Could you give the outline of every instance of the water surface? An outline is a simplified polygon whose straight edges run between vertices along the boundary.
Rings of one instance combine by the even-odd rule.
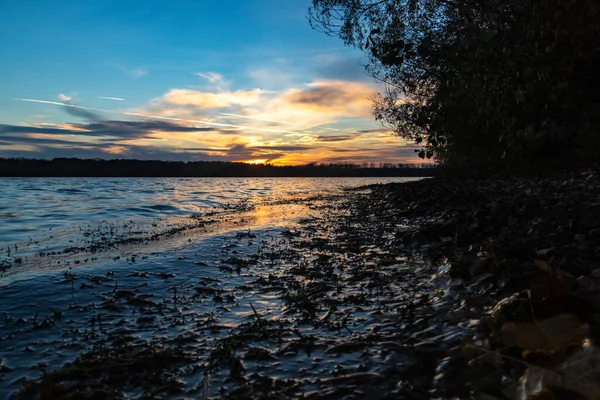
[[[0,248],[33,240],[42,240],[51,235],[50,231],[57,228],[64,228],[78,222],[88,223],[95,221],[109,222],[127,220],[143,220],[168,216],[187,216],[191,214],[204,212],[238,202],[259,202],[338,191],[345,187],[354,187],[368,184],[407,181],[416,178],[5,178],[0,180]]]
[[[0,306],[0,399],[22,390],[28,379],[37,379],[46,371],[54,370],[97,346],[126,338],[132,346],[184,347],[194,361],[178,372],[177,385],[189,398],[198,398],[204,372],[210,371],[210,394],[215,397],[222,388],[232,392],[238,386],[228,378],[229,365],[214,364],[214,355],[219,353],[229,334],[248,336],[255,323],[267,324],[281,335],[279,341],[252,339],[254,351],[247,342],[236,354],[244,354],[247,370],[269,370],[268,375],[281,380],[304,377],[303,390],[321,390],[317,378],[338,374],[344,369],[362,371],[372,364],[374,372],[398,361],[393,357],[381,365],[382,354],[375,352],[366,360],[358,351],[351,356],[337,346],[340,339],[352,341],[343,345],[355,350],[363,347],[363,333],[379,324],[382,311],[346,310],[345,298],[356,300],[372,292],[351,274],[353,268],[373,264],[375,245],[354,255],[326,243],[336,243],[336,225],[329,222],[316,194],[343,193],[341,188],[412,179],[360,178],[76,179],[4,179],[0,210]],[[301,307],[313,307],[302,299],[305,285],[341,305],[337,311],[318,300],[316,314],[323,326],[305,325],[306,310]],[[396,300],[397,293],[409,293],[407,288],[389,286],[385,292],[373,289],[372,294]],[[303,350],[305,335],[319,337],[315,349]],[[306,266],[328,269],[316,281]],[[251,351],[267,353],[269,361],[252,359]],[[180,226],[190,227],[172,236],[162,234]],[[136,399],[142,394],[137,386],[125,395]],[[400,320],[379,331],[397,332]],[[127,239],[133,237],[151,238],[128,244]],[[348,278],[351,283],[345,290],[339,280]],[[333,207],[328,212],[343,213],[345,209]],[[366,229],[381,231],[363,220]],[[166,398],[183,398],[181,391]],[[299,220],[314,221],[301,228]],[[379,308],[379,301],[366,303]],[[63,251],[70,246],[78,251]]]

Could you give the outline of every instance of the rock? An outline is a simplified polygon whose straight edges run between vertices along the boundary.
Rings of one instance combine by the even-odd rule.
[[[479,258],[470,266],[469,271],[472,278],[482,275],[486,273],[489,273],[493,265],[493,259],[490,257],[482,257],[484,258]]]

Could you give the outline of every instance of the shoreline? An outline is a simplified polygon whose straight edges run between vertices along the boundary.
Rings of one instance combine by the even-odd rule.
[[[46,371],[42,380],[27,381],[20,398],[51,391],[57,400],[76,394],[89,397],[110,391],[123,399],[135,393],[173,398],[189,396],[219,398],[353,398],[447,398],[512,398],[529,386],[542,367],[546,380],[535,379],[553,395],[566,391],[589,395],[594,381],[578,385],[568,378],[557,384],[552,373],[573,374],[566,366],[579,354],[596,354],[594,346],[583,341],[597,339],[597,298],[599,226],[589,223],[600,217],[599,176],[593,169],[542,176],[444,182],[439,180],[371,186],[318,205],[318,213],[290,227],[223,234],[205,261],[193,249],[166,257],[170,266],[177,262],[198,262],[204,276],[185,275],[187,269],[176,270],[162,284],[149,263],[136,265],[140,281],[157,279],[153,287],[170,288],[173,298],[144,297],[145,289],[130,290],[129,278],[106,275],[107,280],[76,277],[74,282],[96,285],[97,290],[112,307],[102,313],[138,311],[137,322],[126,317],[127,335],[106,321],[106,336],[97,339],[98,347],[83,351],[71,366]],[[118,372],[139,374],[137,379],[119,378],[101,365],[126,365]],[[164,330],[167,322],[174,324],[180,317],[189,321],[172,331]],[[139,325],[139,315],[150,317],[154,326]],[[152,339],[154,330],[163,331],[158,341]],[[534,336],[542,346],[523,339]],[[192,313],[199,307],[206,313]],[[53,330],[62,322],[54,321]]]

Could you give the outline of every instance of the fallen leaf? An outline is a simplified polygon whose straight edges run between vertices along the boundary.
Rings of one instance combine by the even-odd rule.
[[[503,343],[507,346],[516,346],[522,349],[532,351],[540,350],[549,351],[554,351],[559,349],[569,342],[574,341],[582,342],[589,337],[590,329],[587,324],[582,324],[574,314],[560,314],[539,322],[523,323],[508,322],[500,329],[500,335]]]
[[[584,398],[588,400],[600,400],[600,351],[586,339],[580,351],[552,369],[548,369],[530,366],[519,382],[515,398],[519,400],[536,400],[562,398],[567,398],[571,399]],[[557,397],[553,395],[557,391],[570,392],[569,397]]]

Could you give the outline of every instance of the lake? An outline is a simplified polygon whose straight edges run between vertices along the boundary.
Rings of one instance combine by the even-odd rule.
[[[405,182],[416,178],[167,178],[122,179],[30,178],[32,179],[1,179],[0,227],[0,399],[20,390],[27,394],[26,388],[45,371],[54,370],[84,353],[113,342],[116,338],[135,351],[186,343],[187,349],[198,358],[180,372],[182,389],[196,397],[205,372],[211,367],[211,394],[216,396],[220,387],[235,388],[235,383],[227,383],[227,374],[214,365],[214,353],[232,329],[243,329],[258,311],[264,319],[287,318],[286,300],[275,290],[262,287],[264,277],[288,276],[291,263],[305,263],[298,256],[318,260],[318,254],[289,250],[300,234],[296,230],[298,221],[322,218],[325,211],[320,204],[329,196],[344,196],[343,189],[378,183]],[[285,366],[273,365],[273,373],[282,378],[294,378],[307,362],[300,357]],[[316,242],[320,242],[335,229],[313,221]],[[133,384],[125,395],[136,398],[142,394],[140,385]],[[324,340],[334,343],[336,338],[323,329]],[[346,253],[334,253],[343,262]],[[368,322],[367,313],[357,316]]]
[[[15,258],[22,264],[26,260],[31,261],[33,255],[60,252],[66,248],[87,246],[101,238],[105,242],[128,238],[144,233],[156,235],[172,230],[174,225],[196,224],[197,220],[189,220],[189,216],[197,216],[215,212],[239,211],[240,207],[277,202],[285,203],[312,196],[340,193],[343,189],[373,184],[417,180],[421,178],[6,178],[0,180],[0,250],[0,265],[4,260],[4,267]],[[269,223],[268,218],[263,218],[263,225]]]

